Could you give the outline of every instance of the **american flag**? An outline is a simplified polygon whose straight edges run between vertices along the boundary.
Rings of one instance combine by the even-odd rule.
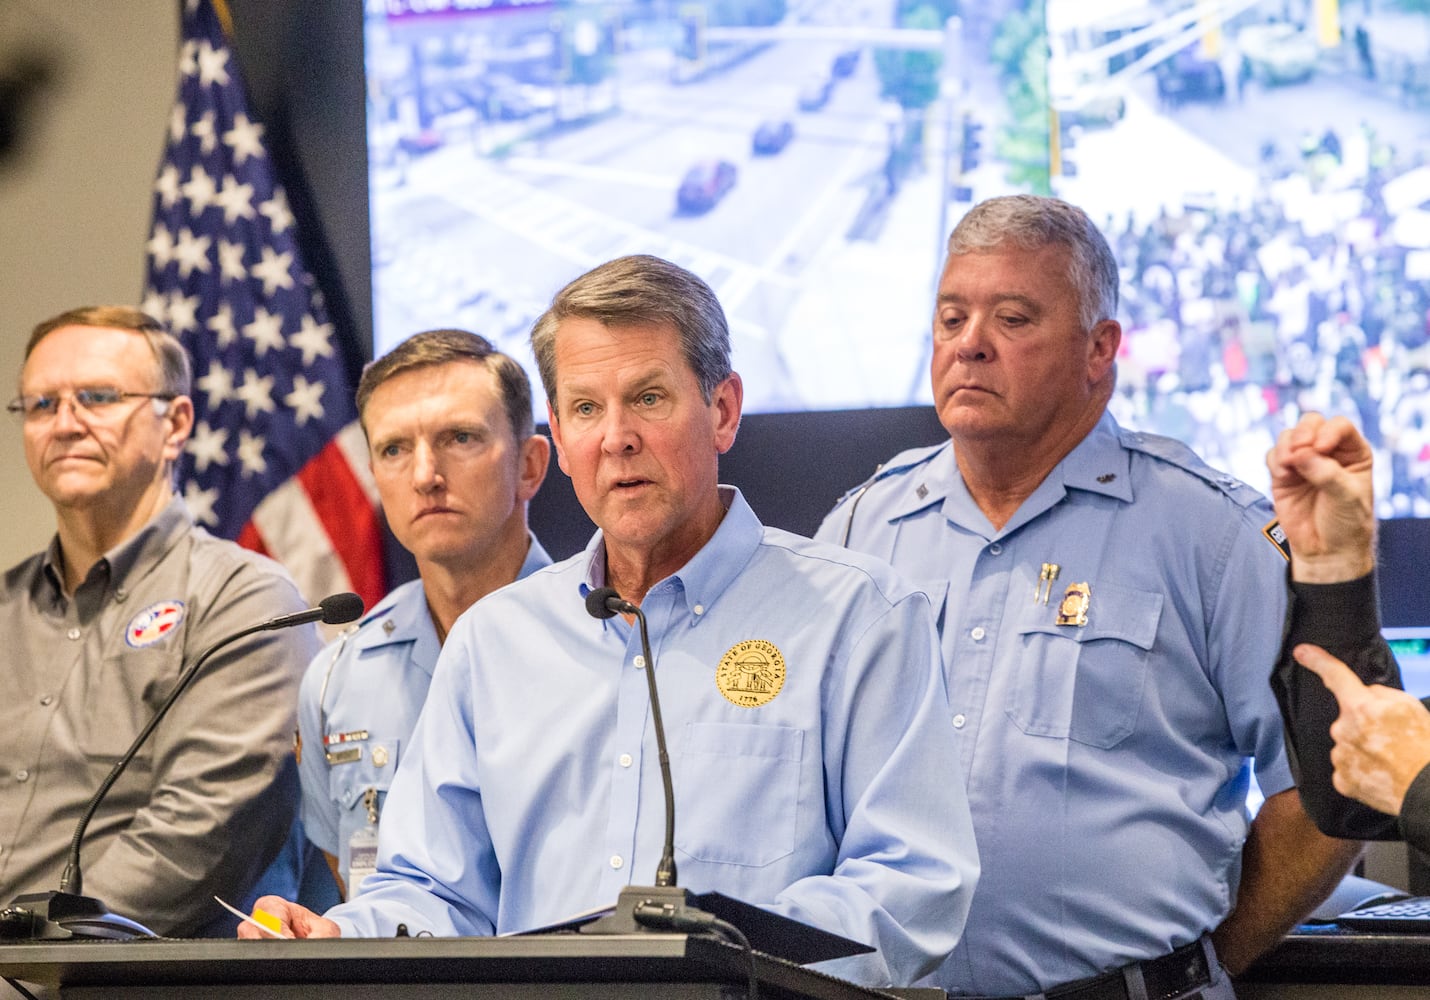
[[[156,185],[143,309],[164,321],[184,342],[194,362],[196,425],[179,467],[183,494],[196,519],[210,530],[283,562],[309,601],[343,590],[355,590],[369,607],[383,595],[384,579],[376,496],[346,368],[319,290],[303,265],[288,202],[263,143],[264,127],[251,119],[238,67],[211,0],[187,0],[184,7],[177,93]]]

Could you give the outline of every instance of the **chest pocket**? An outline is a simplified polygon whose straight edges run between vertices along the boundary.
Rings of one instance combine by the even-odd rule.
[[[329,765],[332,796],[339,806],[344,819],[359,826],[366,824],[366,812],[361,801],[368,788],[378,788],[380,806],[393,779],[399,760],[401,740],[391,739],[335,746],[327,749],[339,752],[349,748],[360,748],[363,756],[355,762]]]
[[[677,803],[676,847],[698,861],[758,867],[768,865],[794,851],[803,731],[790,727],[720,723],[690,723],[686,725],[675,784]],[[731,817],[747,818],[732,824]]]
[[[1127,738],[1135,728],[1165,595],[1104,583],[1092,583],[1087,626],[1056,626],[1056,593],[1050,606],[1032,605],[1017,630],[1021,649],[1017,667],[1017,680],[1006,715],[1028,735],[1065,738],[1103,749],[1111,749]]]
[[[106,656],[97,670],[87,675],[84,693],[85,712],[82,722],[81,748],[98,765],[111,766],[126,750],[172,690],[181,667],[178,655],[163,648],[150,647],[142,649],[128,649]],[[147,767],[155,745],[152,739],[138,752],[134,766]]]

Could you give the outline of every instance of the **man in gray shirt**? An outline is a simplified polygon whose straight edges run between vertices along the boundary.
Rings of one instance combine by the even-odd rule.
[[[26,349],[17,398],[7,406],[23,431],[25,457],[34,481],[54,506],[59,530],[47,549],[7,571],[0,594],[0,629],[7,638],[0,726],[9,744],[0,785],[0,902],[58,887],[71,834],[90,796],[172,689],[181,672],[214,642],[243,628],[305,607],[281,566],[202,531],[173,489],[172,471],[194,424],[189,362],[182,345],[147,314],[123,307],[93,307],[70,311],[36,326]],[[244,906],[251,888],[282,846],[298,807],[298,780],[291,748],[299,676],[319,645],[312,626],[261,633],[224,648],[196,677],[100,807],[83,842],[84,892],[163,935],[190,936],[224,930],[214,894]]]

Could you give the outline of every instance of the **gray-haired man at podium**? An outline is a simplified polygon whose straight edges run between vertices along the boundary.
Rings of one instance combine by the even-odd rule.
[[[677,799],[676,854],[684,887],[715,890],[871,945],[878,952],[833,963],[828,970],[868,984],[908,983],[933,969],[959,938],[979,868],[958,768],[935,629],[927,598],[876,560],[763,527],[738,490],[717,485],[718,458],[733,445],[741,416],[742,381],[730,366],[727,322],[711,289],[696,276],[655,257],[625,257],[598,267],[563,289],[532,331],[559,461],[599,531],[585,551],[484,598],[456,623],[442,651],[413,747],[391,788],[377,866],[356,898],[321,917],[271,896],[258,902],[297,936],[391,935],[402,922],[412,934],[474,935],[533,929],[615,901],[621,887],[648,882],[662,852],[664,808],[645,680],[648,666],[657,669]],[[645,612],[657,663],[645,663],[638,631],[624,615],[596,621],[585,607],[588,592],[610,586]]]

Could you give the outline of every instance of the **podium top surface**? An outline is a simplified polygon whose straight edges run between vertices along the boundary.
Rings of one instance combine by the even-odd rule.
[[[351,983],[652,983],[682,981],[745,983],[751,973],[751,956],[738,948],[708,936],[653,933],[594,937],[571,934],[490,938],[348,938],[301,940],[172,940],[16,942],[0,943],[0,976],[51,986],[195,986]],[[777,996],[857,1000],[885,995],[757,952],[753,956],[756,978]]]

